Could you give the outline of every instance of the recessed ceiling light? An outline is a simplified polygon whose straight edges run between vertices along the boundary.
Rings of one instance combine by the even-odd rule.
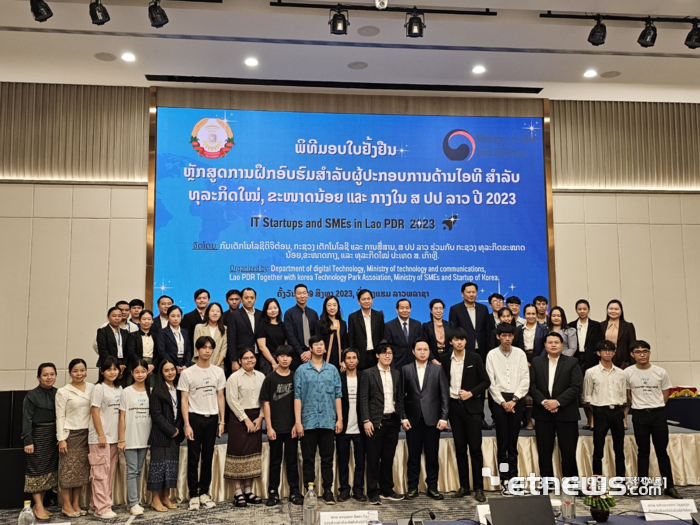
[[[252,67],[257,66],[259,62],[258,61],[256,58],[250,57],[245,60],[245,65]]]
[[[364,69],[368,67],[368,63],[361,61],[354,61],[347,64],[347,66],[351,69],[355,70],[359,70]]]
[[[482,65],[476,65],[472,70],[473,73],[477,74],[481,74],[485,72],[486,70],[486,68]]]
[[[372,37],[377,35],[380,33],[380,29],[378,27],[374,26],[363,26],[358,29],[357,33],[362,36],[368,37]]]
[[[599,76],[603,78],[615,78],[621,75],[621,72],[617,71],[606,71],[608,72],[601,73]]]
[[[95,58],[101,61],[109,62],[112,61],[116,60],[116,56],[110,53],[104,52],[99,52],[94,55]]]
[[[135,55],[131,53],[127,52],[125,53],[123,53],[121,57],[123,61],[131,62],[135,61]]]
[[[591,78],[597,76],[597,72],[595,70],[591,69],[590,69],[586,71],[585,70],[584,77],[589,78]]]

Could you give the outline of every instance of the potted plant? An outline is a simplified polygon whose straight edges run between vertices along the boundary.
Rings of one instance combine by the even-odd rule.
[[[584,500],[584,504],[590,507],[591,516],[597,523],[607,522],[610,514],[610,509],[616,506],[615,499],[606,492],[604,495],[585,496]]]

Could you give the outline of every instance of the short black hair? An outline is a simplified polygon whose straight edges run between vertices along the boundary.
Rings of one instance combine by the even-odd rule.
[[[109,308],[108,312],[107,313],[107,317],[109,317],[113,311],[119,311],[121,316],[121,310],[116,306]]]
[[[226,294],[226,300],[228,300],[230,296],[235,295],[239,295],[237,296],[241,297],[241,291],[240,291],[236,289],[230,289]]]
[[[69,374],[73,369],[73,368],[79,364],[82,364],[86,369],[87,371],[87,365],[85,361],[81,358],[75,358],[70,361],[68,368]]]
[[[159,305],[160,301],[163,299],[170,299],[171,302],[175,302],[174,301],[171,297],[166,295],[162,295],[157,299],[157,303],[155,304]]]
[[[182,316],[182,310],[179,306],[175,305],[173,305],[169,307],[167,311],[167,316],[169,316],[173,311],[178,310]]]
[[[400,298],[402,299],[397,300],[395,309],[396,308],[397,309],[399,308],[399,304],[404,301],[408,302],[410,308],[411,307],[412,307],[411,301],[409,299],[405,298]]]
[[[278,346],[275,352],[275,356],[278,357],[283,355],[286,356],[290,357],[294,357],[294,350],[291,346],[287,345],[282,345]]]
[[[42,363],[38,366],[37,373],[37,377],[40,377],[42,373],[44,368],[53,368],[54,371],[57,376],[57,370],[55,364],[51,362],[44,362],[46,363]]]
[[[543,302],[547,304],[549,304],[547,298],[541,295],[537,295],[532,301],[533,306],[534,305],[538,302]]]
[[[607,340],[603,340],[603,341],[598,342],[596,346],[597,351],[607,350],[614,351],[616,350],[616,344],[611,341]]]
[[[205,345],[206,343],[210,343],[212,347],[212,349],[216,349],[216,344],[213,338],[209,336],[200,336],[195,342],[195,348],[198,350],[202,349]]]
[[[355,354],[358,359],[359,359],[359,353],[357,349],[353,347],[349,347],[344,350],[343,349],[342,355],[341,357],[343,362],[345,361],[348,354],[353,353]]]
[[[580,300],[576,301],[575,306],[576,310],[578,308],[579,304],[585,304],[588,308],[590,311],[590,304],[588,300],[584,299],[578,299]]]
[[[383,343],[379,344],[376,350],[376,354],[379,355],[385,353],[386,353],[387,350],[391,350],[393,355],[393,347],[387,343]]]
[[[209,291],[205,289],[201,288],[199,289],[197,289],[194,293],[194,298],[195,302],[196,300],[201,294],[206,293],[208,297],[209,300],[211,298]]]
[[[139,306],[143,308],[145,307],[145,302],[140,299],[132,299],[129,303],[129,307],[131,308],[135,306]]]
[[[149,314],[153,319],[154,317],[154,315],[152,311],[148,309],[144,309],[140,312],[139,319],[145,314]]]
[[[500,323],[497,328],[497,335],[501,335],[505,333],[508,334],[515,334],[515,329],[511,324],[507,323]]]
[[[308,291],[308,287],[304,284],[302,283],[298,283],[300,284],[296,284],[294,288],[295,295],[298,288],[303,288]]]
[[[547,334],[545,338],[545,343],[549,337],[554,337],[558,338],[563,344],[563,337],[560,333],[551,331]]]
[[[461,286],[461,293],[464,293],[464,291],[467,287],[472,286],[478,291],[478,286],[474,283],[470,281],[465,283]]]
[[[115,307],[117,307],[118,308],[121,304],[129,306],[129,302],[122,300],[115,302]]]
[[[516,304],[521,305],[522,303],[519,297],[515,296],[511,296],[506,299],[506,304]]]
[[[246,291],[250,291],[253,292],[254,295],[257,299],[257,294],[255,290],[254,289],[250,287],[247,287],[241,290],[241,298]]]
[[[323,342],[323,337],[320,335],[315,335],[310,337],[308,342],[309,348],[315,344],[319,342]]]
[[[511,315],[512,317],[512,313],[509,308],[505,307],[502,307],[497,313],[499,319],[506,313]]]
[[[450,332],[449,335],[449,341],[451,341],[455,339],[461,339],[468,340],[466,331],[463,328],[459,327]]]
[[[491,303],[492,299],[499,299],[502,301],[504,300],[504,296],[499,293],[492,293],[488,298],[487,300],[489,304]]]
[[[443,307],[444,310],[445,304],[441,299],[437,298],[432,300],[431,300],[429,304],[429,310],[431,311],[434,305],[437,304],[441,304]]]
[[[631,354],[635,349],[641,348],[639,349],[646,349],[650,351],[651,351],[651,347],[649,343],[643,340],[634,340],[630,345],[629,350]]]
[[[416,347],[418,343],[427,343],[429,348],[429,343],[427,339],[421,336],[420,336],[414,340],[412,348],[415,350]]]
[[[362,289],[357,292],[357,297],[358,301],[365,293],[369,293],[372,298],[374,298],[373,292],[371,290],[367,289]]]

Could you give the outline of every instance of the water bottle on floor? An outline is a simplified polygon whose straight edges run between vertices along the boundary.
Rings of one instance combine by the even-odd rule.
[[[32,510],[30,501],[25,501],[23,510],[21,511],[19,516],[18,525],[35,525],[35,519],[34,514]]]
[[[318,521],[318,500],[314,490],[314,483],[309,483],[307,492],[304,497],[303,510],[303,525],[317,525]],[[24,525],[21,522],[20,525]]]

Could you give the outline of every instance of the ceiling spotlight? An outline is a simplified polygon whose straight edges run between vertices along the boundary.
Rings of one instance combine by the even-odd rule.
[[[256,58],[250,57],[246,59],[245,59],[244,63],[248,66],[253,67],[257,66],[259,62],[258,61]]]
[[[685,44],[688,48],[693,49],[697,49],[700,45],[700,29],[698,26],[698,21],[693,21],[693,27],[686,37]]]
[[[92,0],[89,6],[89,14],[93,24],[98,25],[103,25],[110,21],[110,17],[106,8],[102,5],[101,0]]]
[[[486,68],[482,65],[476,65],[472,70],[473,73],[477,74],[481,74],[485,72],[486,70]]]
[[[135,55],[129,52],[126,52],[121,55],[122,60],[129,62],[131,62],[135,61]]]
[[[406,32],[406,36],[412,38],[423,37],[423,32],[425,27],[424,14],[416,10],[418,9],[414,6],[413,11],[406,13],[406,20],[405,24]]]
[[[597,15],[596,19],[596,23],[594,27],[591,31],[588,38],[588,42],[595,46],[599,46],[605,43],[606,37],[606,27],[602,20],[601,15]]]
[[[47,3],[42,0],[30,0],[30,8],[35,21],[44,22],[53,16],[53,14],[50,8]]]
[[[583,77],[590,78],[597,76],[597,72],[595,70],[591,69],[587,70],[586,70]]]
[[[165,25],[169,22],[168,18],[164,10],[160,5],[160,0],[151,0],[148,9],[148,13],[151,24],[151,26],[155,28],[159,28]]]
[[[657,30],[653,23],[652,19],[650,17],[645,23],[645,27],[638,38],[638,42],[640,46],[646,48],[654,46],[657,36]]]
[[[347,35],[348,27],[350,24],[348,11],[339,5],[335,9],[330,9],[329,17],[330,33],[334,35]]]

